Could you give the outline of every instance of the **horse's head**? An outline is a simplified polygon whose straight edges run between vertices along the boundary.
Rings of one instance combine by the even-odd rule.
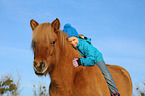
[[[30,22],[31,27],[33,31],[32,50],[33,48],[34,54],[34,58],[33,67],[35,71],[36,74],[39,75],[46,75],[47,72],[51,72],[52,71],[54,67],[57,62],[60,55],[59,55],[61,50],[60,45],[59,43],[65,40],[60,40],[61,37],[60,36],[61,32],[64,36],[64,33],[59,31],[60,25],[60,23],[58,19],[56,17],[56,21],[55,19],[52,23],[45,23],[39,24],[35,21],[32,19]],[[65,37],[64,39],[66,39]]]

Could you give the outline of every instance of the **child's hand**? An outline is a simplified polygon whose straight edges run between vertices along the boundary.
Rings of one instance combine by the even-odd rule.
[[[76,61],[79,59],[75,58],[74,58],[73,62],[73,66],[76,67],[78,66],[78,62]]]

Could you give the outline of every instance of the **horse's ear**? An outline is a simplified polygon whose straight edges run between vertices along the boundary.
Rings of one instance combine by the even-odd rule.
[[[40,23],[38,23],[34,20],[32,19],[30,22],[30,24],[33,31],[39,24]]]
[[[60,22],[58,18],[56,18],[51,24],[54,29],[54,32],[58,32],[60,27]]]

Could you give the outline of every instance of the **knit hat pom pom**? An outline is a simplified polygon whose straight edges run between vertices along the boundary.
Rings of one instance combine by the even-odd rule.
[[[72,26],[68,23],[64,25],[64,28],[70,28]]]
[[[79,35],[76,30],[75,28],[71,27],[72,26],[68,23],[64,25],[64,27],[63,32],[68,34],[68,38],[71,37],[76,36],[74,37],[79,37]]]

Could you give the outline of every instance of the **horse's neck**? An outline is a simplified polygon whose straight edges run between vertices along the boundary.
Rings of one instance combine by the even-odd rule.
[[[69,45],[67,41],[66,44],[66,45],[63,51],[60,52],[60,55],[59,62],[56,64],[55,65],[53,72],[52,71],[50,75],[53,77],[51,78],[53,78],[57,77],[62,79],[62,77],[63,77],[67,74],[71,74],[71,70],[72,72],[74,68],[73,63],[74,62],[72,62],[74,58],[77,58],[81,56],[77,51],[78,50],[75,50],[70,44]],[[68,76],[64,78],[70,77]]]
[[[69,86],[71,89],[71,85],[73,81],[75,69],[73,65],[72,59],[73,60],[75,58],[81,57],[80,56],[80,54],[69,44],[65,44],[68,46],[65,46],[65,51],[62,52],[64,53],[61,53],[60,59],[59,63],[55,65],[55,67],[53,71],[50,75],[51,79],[51,81],[57,83],[54,85],[58,85],[60,88],[61,90],[61,86],[63,88],[68,88],[69,91]],[[66,43],[68,43],[67,41]]]

